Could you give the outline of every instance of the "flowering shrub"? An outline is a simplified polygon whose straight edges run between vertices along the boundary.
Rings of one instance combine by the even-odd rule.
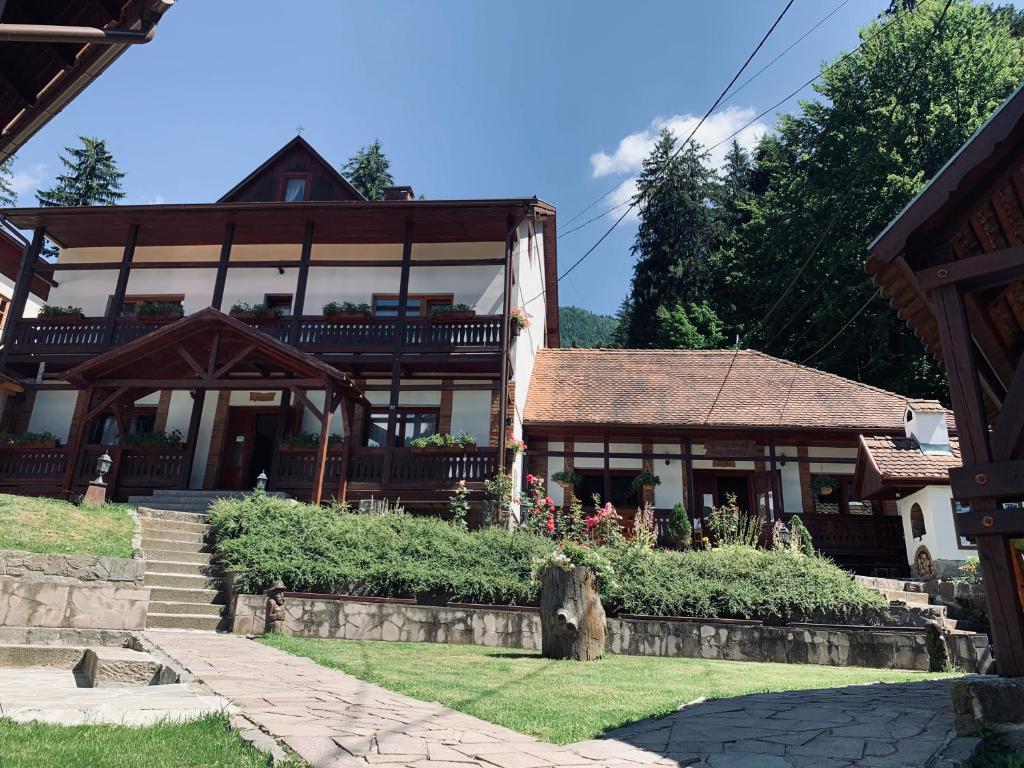
[[[634,526],[633,535],[631,543],[635,546],[648,549],[653,549],[656,543],[657,535],[655,524],[654,508],[652,504],[646,502],[641,509],[638,509],[634,520]]]
[[[468,499],[469,491],[464,480],[460,480],[453,494],[449,500],[449,510],[451,514],[451,524],[464,530],[468,530],[467,519],[470,508],[470,504]]]
[[[510,310],[510,319],[521,331],[528,327],[530,323],[529,318],[525,310],[519,307],[515,307]]]
[[[715,537],[716,545],[730,545],[735,544],[756,547],[760,539],[761,533],[764,527],[764,519],[759,515],[740,510],[737,504],[735,495],[729,494],[724,505],[717,507],[712,507],[711,513],[707,519],[707,524]]]
[[[551,538],[556,538],[556,521],[555,516],[556,508],[552,499],[546,495],[543,478],[528,474],[526,479],[529,489],[528,514],[526,524],[528,529],[538,534]]]
[[[563,541],[553,550],[546,555],[535,559],[532,570],[533,582],[539,586],[544,570],[549,566],[554,566],[566,571],[579,567],[589,567],[594,571],[602,591],[615,591],[618,587],[614,578],[615,572],[610,562],[598,549],[570,541]]]
[[[514,454],[518,455],[525,454],[527,447],[526,443],[521,439],[517,438],[510,434],[506,439],[506,448]]]
[[[614,506],[609,502],[601,506],[599,498],[595,494],[594,499],[595,513],[584,520],[584,524],[588,538],[596,545],[608,545],[620,543],[623,539],[620,516]]]

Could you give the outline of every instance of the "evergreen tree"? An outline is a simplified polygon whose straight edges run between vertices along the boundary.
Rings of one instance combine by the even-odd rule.
[[[615,318],[607,315],[600,315],[581,308],[570,306],[559,306],[559,327],[561,344],[562,348],[599,348],[611,346],[613,334],[616,326]]]
[[[862,30],[863,48],[826,66],[817,88],[823,100],[803,102],[799,114],[781,116],[775,132],[763,139],[755,152],[747,221],[721,255],[723,274],[717,295],[728,338],[739,332],[746,344],[799,362],[814,354],[811,364],[839,374],[914,396],[945,395],[942,374],[884,300],[876,296],[862,269],[868,244],[1024,78],[1024,43],[1013,34],[1011,15],[963,0],[954,0],[935,34],[944,3],[919,3],[914,11],[884,17]],[[835,342],[828,341],[867,301],[867,307]],[[765,323],[761,321],[795,278],[794,285]]]
[[[722,180],[719,205],[720,217],[728,231],[733,231],[747,221],[749,217],[746,207],[751,198],[754,175],[754,167],[749,153],[734,139],[726,156],[721,174]]]
[[[390,163],[383,151],[379,140],[375,140],[372,144],[361,148],[342,168],[342,173],[353,186],[368,200],[383,200],[383,188],[394,185],[394,180],[389,171]]]
[[[656,345],[661,348],[674,349],[714,349],[723,346],[725,338],[722,332],[722,324],[708,301],[704,300],[699,303],[682,304],[678,302],[671,310],[663,306],[657,309]]]
[[[39,190],[36,194],[39,205],[49,207],[93,206],[98,205],[114,205],[126,196],[121,189],[121,181],[125,174],[118,169],[116,161],[107,148],[104,140],[80,136],[82,147],[65,147],[66,154],[59,157],[67,172],[58,176],[56,184],[48,190]]]
[[[17,195],[13,187],[13,163],[15,158],[11,157],[0,165],[0,207],[10,207],[15,205],[17,201]]]
[[[719,245],[723,231],[714,206],[721,193],[718,179],[705,163],[706,153],[698,146],[690,143],[674,157],[676,140],[671,131],[663,129],[637,180],[636,204],[640,221],[632,253],[636,260],[629,297],[620,310],[616,339],[621,346],[641,348],[656,346],[659,338],[651,330],[658,327],[659,310],[665,310],[670,317],[681,302],[685,307],[703,300],[712,282],[713,268],[712,257]]]

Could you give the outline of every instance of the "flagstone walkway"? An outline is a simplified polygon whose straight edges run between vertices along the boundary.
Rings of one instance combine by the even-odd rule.
[[[218,695],[228,698],[254,724],[285,743],[316,768],[532,768],[673,766],[703,768],[838,768],[848,766],[871,768],[951,768],[958,764],[939,756],[952,742],[952,715],[947,681],[853,687],[749,696],[691,705],[669,716],[609,732],[605,738],[559,747],[452,710],[394,693],[346,674],[236,636],[210,633],[152,630],[145,636]],[[951,745],[955,751],[970,752],[976,742],[958,739]]]

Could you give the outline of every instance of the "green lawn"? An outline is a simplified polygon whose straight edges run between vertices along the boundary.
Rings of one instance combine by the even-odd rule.
[[[557,743],[569,743],[599,736],[603,731],[650,717],[663,716],[698,698],[722,698],[755,693],[832,687],[877,682],[910,682],[945,676],[908,671],[612,655],[590,663],[544,660],[535,652],[456,645],[312,639],[270,635],[260,639],[264,643],[422,700],[437,701],[462,712]]]
[[[269,768],[269,757],[241,741],[229,728],[226,717],[216,715],[183,724],[165,724],[142,728],[109,725],[61,726],[38,723],[19,724],[0,718],[0,765],[4,768],[134,768],[196,768],[203,766],[222,768]]]
[[[133,525],[128,513],[129,505],[110,504],[99,507],[79,507],[64,501],[46,498],[0,494],[0,549],[11,549],[42,553],[85,554],[130,558],[133,554],[131,543]]]

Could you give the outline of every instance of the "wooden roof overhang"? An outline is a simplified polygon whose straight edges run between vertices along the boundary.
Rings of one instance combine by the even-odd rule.
[[[131,45],[126,43],[108,42],[40,42],[6,41],[0,47],[0,162],[6,160],[93,81]],[[68,2],[64,0],[6,0],[0,3],[0,23],[5,24],[32,25],[51,25],[59,27],[85,27],[107,30],[137,30],[156,23],[170,3],[154,3],[149,0],[90,0],[86,2]]]
[[[511,221],[517,221],[524,213],[545,216],[554,215],[554,207],[535,198],[491,200],[341,201],[315,202],[232,203],[10,209],[5,216],[19,229],[45,228],[47,236],[63,248],[123,246],[132,225],[139,225],[137,246],[221,245],[227,223],[235,223],[234,244],[266,244],[301,243],[307,222],[314,223],[314,243],[404,243],[407,222],[412,225],[414,243],[453,242],[505,242]]]
[[[884,297],[937,361],[944,362],[935,307],[930,291],[948,282],[957,281],[969,292],[965,298],[989,419],[996,419],[1024,346],[1024,129],[1024,85],[1010,97],[871,244],[865,268]],[[963,282],[974,270],[978,277]]]
[[[207,308],[89,360],[67,371],[66,380],[79,388],[100,388],[118,390],[137,398],[159,390],[288,389],[293,391],[331,387],[339,397],[368,406],[366,398],[348,375],[308,354],[295,349],[213,308]]]
[[[860,435],[855,473],[855,491],[860,498],[868,498],[895,497],[897,493],[906,494],[915,492],[929,485],[948,483],[948,478],[933,475],[921,476],[894,476],[884,472],[863,437]]]
[[[652,423],[597,423],[589,421],[571,422],[557,421],[524,420],[523,427],[531,436],[553,440],[572,439],[579,441],[598,440],[605,436],[618,441],[635,442],[640,440],[656,442],[677,443],[682,438],[716,440],[753,440],[767,444],[772,441],[778,444],[828,445],[854,447],[861,434],[902,434],[902,429],[881,426],[874,429],[862,427],[837,428],[833,427],[803,427],[791,425],[724,425]]]

